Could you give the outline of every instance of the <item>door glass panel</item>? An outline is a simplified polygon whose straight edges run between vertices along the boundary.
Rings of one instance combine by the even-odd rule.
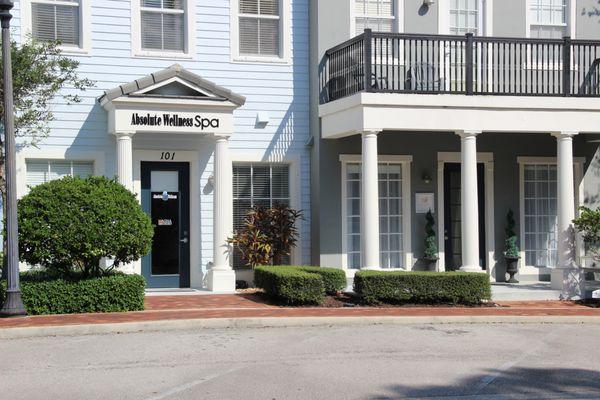
[[[175,192],[179,191],[178,182],[178,171],[151,171],[151,191],[156,192],[160,191]]]
[[[180,234],[179,230],[180,218],[180,197],[178,181],[179,175],[177,171],[151,171],[151,216],[155,231],[152,247],[152,263],[151,267],[152,275],[174,275],[179,274],[180,266]]]

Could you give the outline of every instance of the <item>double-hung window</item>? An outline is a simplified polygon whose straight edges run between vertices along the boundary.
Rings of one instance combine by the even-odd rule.
[[[282,46],[281,30],[282,16],[280,0],[239,0],[238,20],[239,38],[239,55],[246,56],[261,56],[280,57]]]
[[[403,167],[401,163],[380,162],[378,166],[380,247],[380,268],[405,268],[403,238]],[[359,269],[362,263],[361,258],[361,225],[369,221],[361,221],[361,164],[357,162],[348,162],[345,169],[345,212],[345,239],[346,266],[350,269]]]
[[[186,30],[186,13],[185,0],[141,0],[140,8],[141,18],[141,50],[177,52],[185,52]]]
[[[472,33],[479,36],[481,27],[481,0],[451,0],[450,11],[450,33],[453,35],[464,35],[467,33]]]
[[[530,19],[531,17],[530,36],[533,38],[559,39],[567,35],[568,17],[567,19],[568,0],[531,0]]]
[[[69,47],[82,47],[81,32],[82,23],[81,22],[81,0],[31,0],[31,33],[33,38],[42,41],[58,41],[62,46]]]
[[[84,178],[93,175],[94,171],[94,163],[90,161],[51,160],[26,160],[26,178],[27,186],[31,187],[67,176]]]
[[[251,163],[242,163],[233,165],[233,227],[235,231],[242,227],[247,214],[254,206],[271,207],[279,203],[280,204],[290,205],[290,181],[289,179],[290,169],[289,165],[285,164]],[[234,251],[233,263],[234,267],[243,267],[238,251]],[[289,263],[288,257],[284,262]]]
[[[355,31],[357,35],[361,34],[366,29],[370,29],[377,32],[393,32],[394,30],[395,15],[394,10],[394,0],[355,0]]]

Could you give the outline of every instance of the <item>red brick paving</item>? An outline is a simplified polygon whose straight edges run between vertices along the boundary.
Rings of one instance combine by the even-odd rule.
[[[593,308],[571,302],[551,301],[498,302],[498,307],[419,307],[413,306],[378,308],[370,307],[323,308],[315,307],[281,307],[267,304],[255,295],[187,295],[185,296],[155,296],[146,298],[146,310],[137,312],[57,315],[36,316],[7,319],[0,319],[0,329],[4,328],[112,323],[138,322],[168,320],[214,318],[281,317],[352,317],[385,316],[405,317],[422,316],[596,316],[600,317],[600,308]]]

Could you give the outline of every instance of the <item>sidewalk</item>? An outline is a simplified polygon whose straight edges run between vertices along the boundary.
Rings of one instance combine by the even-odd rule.
[[[303,317],[313,324],[321,321],[325,324],[331,321],[354,320],[376,323],[393,319],[398,323],[405,321],[426,323],[431,322],[575,322],[593,322],[600,323],[600,309],[569,302],[553,301],[512,301],[496,302],[496,307],[424,307],[412,306],[379,308],[375,307],[355,307],[333,308],[311,307],[281,307],[266,303],[258,296],[251,294],[221,295],[151,296],[146,297],[146,310],[137,312],[57,315],[36,316],[8,319],[0,319],[0,337],[30,336],[24,328],[55,328],[86,325],[85,332],[94,333],[94,326],[109,324],[111,329],[95,329],[99,332],[121,331],[120,326],[127,331],[142,329],[152,329],[152,322],[160,322],[161,330],[168,321],[195,321],[189,326],[200,327],[204,326],[223,327],[232,325],[232,320],[239,320],[234,325],[249,324],[249,320],[254,319],[253,326],[258,325],[258,321],[281,320],[274,325],[282,326],[288,323],[297,325]],[[65,330],[40,329],[45,334],[59,334]],[[228,323],[209,323],[210,320],[228,321]],[[183,327],[186,325],[181,323],[176,326]]]

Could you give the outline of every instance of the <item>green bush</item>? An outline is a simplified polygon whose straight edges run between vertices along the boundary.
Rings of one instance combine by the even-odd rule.
[[[476,304],[491,299],[491,288],[488,275],[483,273],[443,272],[439,273],[431,272],[393,272],[367,270],[357,272],[354,278],[354,291],[362,298],[364,302],[372,304],[381,302],[392,303],[399,303],[403,302],[435,304],[440,303],[463,304]]]
[[[267,295],[285,304],[291,305],[312,304],[319,304],[323,301],[325,293],[325,288],[323,280],[320,274],[305,271],[300,268],[284,266],[260,266],[255,268],[254,275],[255,285],[264,290]]]
[[[139,259],[150,251],[153,234],[153,228],[149,216],[143,212],[134,194],[115,181],[102,177],[91,177],[86,179],[67,177],[34,187],[18,202],[19,248],[22,261],[66,274],[75,271],[81,271],[90,276],[101,276],[100,259],[106,257],[114,260],[113,267]]]
[[[45,273],[21,273],[21,290],[23,302],[29,315],[54,314],[135,311],[144,309],[144,296],[145,282],[144,278],[138,275],[129,275],[117,273],[98,278],[84,278],[80,275],[73,275],[67,279],[56,279]],[[0,305],[5,301],[6,281],[0,281]]]
[[[344,289],[347,285],[347,281],[345,272],[341,269],[337,268],[315,267],[307,266],[303,266],[299,267],[296,267],[306,272],[319,274],[322,278],[326,294],[332,295]]]

